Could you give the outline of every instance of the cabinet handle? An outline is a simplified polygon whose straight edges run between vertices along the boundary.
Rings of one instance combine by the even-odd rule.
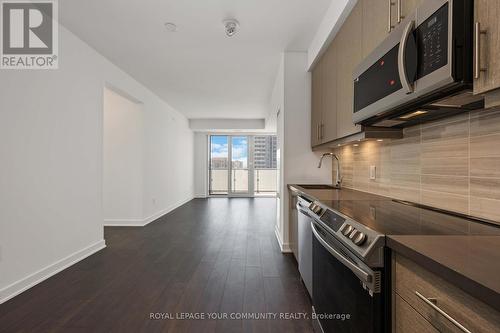
[[[474,33],[474,58],[475,56],[474,63],[474,76],[475,80],[480,78],[480,73],[486,71],[486,68],[482,67],[481,67],[480,63],[481,53],[481,43],[480,41],[481,35],[485,35],[487,34],[487,30],[481,30],[480,26],[480,22],[475,22]]]
[[[398,24],[402,22],[401,21],[405,18],[402,14],[402,0],[398,0],[397,5],[397,15],[398,17],[397,22]]]
[[[423,301],[433,309],[444,317],[450,322],[463,332],[468,333],[473,333],[470,331],[448,314],[436,305],[437,301],[437,299],[433,298],[427,298],[421,294],[417,291],[415,291],[415,294]]]
[[[320,125],[318,122],[317,127],[317,140],[319,143],[320,139]]]
[[[388,33],[390,33],[394,27],[392,24],[392,8],[395,4],[392,0],[388,0]]]
[[[320,139],[322,140],[324,137],[324,125],[325,124],[321,123],[320,130]]]

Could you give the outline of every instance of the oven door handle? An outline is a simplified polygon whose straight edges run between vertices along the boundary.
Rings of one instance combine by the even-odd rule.
[[[363,282],[369,284],[371,283],[373,279],[372,275],[366,272],[353,263],[347,258],[338,251],[328,244],[321,236],[316,229],[313,222],[311,222],[311,228],[313,233],[315,237],[319,242],[327,251],[344,265],[348,268]]]
[[[409,82],[409,80],[406,71],[406,52],[408,40],[411,33],[415,25],[415,21],[411,20],[405,28],[404,32],[401,39],[399,46],[398,57],[398,68],[400,80],[403,87],[406,93],[409,94],[413,93],[414,89],[413,84]]]

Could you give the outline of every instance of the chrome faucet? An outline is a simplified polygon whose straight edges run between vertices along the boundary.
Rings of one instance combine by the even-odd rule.
[[[340,169],[340,161],[338,157],[338,156],[333,153],[324,153],[321,157],[318,166],[318,168],[321,168],[323,160],[326,156],[328,156],[332,157],[332,163],[334,159],[336,162],[336,177],[334,187],[341,189],[342,179]]]

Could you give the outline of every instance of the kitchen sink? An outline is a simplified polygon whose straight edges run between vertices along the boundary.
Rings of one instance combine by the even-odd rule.
[[[339,188],[332,185],[320,184],[308,184],[304,185],[297,185],[305,189],[316,190],[320,190],[324,189],[326,190],[339,189]]]

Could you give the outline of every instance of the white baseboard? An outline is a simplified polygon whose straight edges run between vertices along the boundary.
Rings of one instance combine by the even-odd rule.
[[[144,226],[144,220],[140,219],[104,219],[104,226],[125,227],[125,226],[136,227],[140,227]]]
[[[143,227],[181,206],[194,199],[194,195],[177,203],[172,205],[167,208],[153,214],[143,219],[104,219],[104,226],[115,227]]]
[[[194,199],[194,196],[191,196],[174,204],[167,208],[152,215],[148,217],[143,220],[143,226],[145,226],[150,223],[167,214],[177,208],[181,206]]]
[[[100,241],[74,253],[54,263],[49,265],[42,269],[5,287],[0,290],[0,304],[1,304],[27,290],[63,270],[69,267],[106,247],[104,239]]]
[[[292,253],[292,251],[289,243],[283,243],[280,236],[279,231],[276,227],[275,229],[275,234],[282,253]]]

